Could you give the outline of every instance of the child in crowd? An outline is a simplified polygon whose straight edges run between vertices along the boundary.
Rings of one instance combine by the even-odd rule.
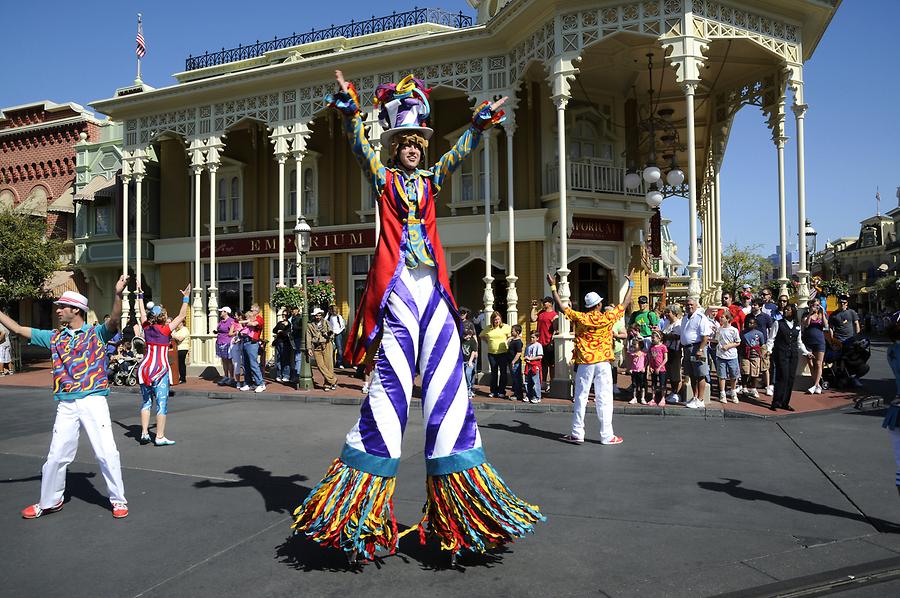
[[[524,394],[523,362],[522,358],[523,354],[523,343],[521,337],[522,329],[521,325],[516,324],[511,327],[510,338],[507,343],[509,357],[510,361],[511,383],[511,388],[513,395],[513,400],[524,400]]]
[[[242,313],[236,310],[235,315],[235,319],[229,332],[232,342],[230,349],[230,353],[233,364],[234,374],[234,387],[239,388],[243,386],[244,359],[243,358],[240,333],[242,327],[239,321],[249,317],[249,312]]]
[[[643,350],[643,342],[642,338],[639,334],[630,338],[628,342],[628,352],[630,364],[630,370],[632,381],[632,388],[633,396],[629,403],[634,404],[640,402],[640,404],[647,404],[645,397],[647,385],[646,362],[647,353]]]
[[[716,333],[716,347],[717,369],[720,393],[720,402],[727,403],[729,397],[737,401],[736,386],[739,374],[738,355],[737,349],[740,345],[740,338],[737,329],[732,326],[733,315],[727,311],[723,311],[718,318],[719,327]]]
[[[463,326],[463,331],[462,352],[464,363],[464,370],[467,386],[469,399],[472,399],[474,392],[474,377],[476,365],[478,357],[478,341],[476,337],[476,329],[474,325],[471,321],[465,320]]]
[[[541,403],[541,378],[543,354],[543,347],[541,343],[539,334],[536,331],[531,334],[531,343],[526,347],[524,355],[525,367],[526,389],[526,395],[523,401],[534,403]]]
[[[744,392],[745,396],[755,398],[759,396],[756,387],[761,374],[762,354],[766,339],[764,334],[757,327],[757,319],[752,313],[744,320],[744,328],[741,334],[741,340],[740,353]],[[732,400],[738,402],[737,395]]]
[[[668,356],[668,349],[662,341],[662,333],[659,329],[652,332],[651,344],[648,356],[648,368],[651,375],[651,393],[650,405],[655,403],[662,408],[665,404],[666,376],[666,368]]]

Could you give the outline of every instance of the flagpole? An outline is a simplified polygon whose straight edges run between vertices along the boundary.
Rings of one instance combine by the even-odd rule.
[[[137,76],[135,82],[137,84],[142,84],[141,75],[141,58],[139,54],[137,56]],[[138,35],[142,35],[142,13],[137,13],[138,21]]]

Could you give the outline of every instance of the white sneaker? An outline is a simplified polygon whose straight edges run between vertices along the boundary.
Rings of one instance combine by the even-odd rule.
[[[282,378],[279,376],[278,376],[274,379],[278,382],[282,382]]]
[[[757,390],[756,389],[752,389],[748,395],[754,398],[759,398],[759,395]]]
[[[690,408],[695,409],[705,408],[705,403],[701,400],[695,398],[690,401],[686,403],[686,407]]]
[[[671,404],[677,404],[680,402],[680,398],[678,394],[674,393],[671,393],[665,400],[666,403]]]
[[[815,390],[815,394],[822,394],[822,389],[821,385],[816,385]]]
[[[720,397],[719,401],[722,403],[728,403],[728,396],[729,396],[726,392],[726,394],[720,396]]]
[[[369,390],[369,389],[368,385],[363,385],[361,389],[362,394],[368,394]],[[470,393],[469,398],[473,397],[472,396]]]
[[[774,386],[772,385],[767,385],[765,389],[765,394],[771,397],[774,393]]]
[[[249,391],[250,389],[249,385],[244,384],[243,386],[239,387],[239,390],[242,391]]]
[[[632,398],[629,402],[629,404],[637,404],[638,402],[636,398]]]
[[[262,384],[264,385],[258,386],[255,389],[256,394],[257,393],[261,393],[265,391],[266,389],[266,385]]]
[[[817,387],[815,385],[807,389],[806,393],[809,394],[816,394],[816,389]]]
[[[740,393],[744,391],[744,387],[743,389],[742,385],[736,385],[735,389],[735,393]]]
[[[739,402],[738,396],[736,395],[735,394],[732,398],[732,402],[736,404],[740,403]]]

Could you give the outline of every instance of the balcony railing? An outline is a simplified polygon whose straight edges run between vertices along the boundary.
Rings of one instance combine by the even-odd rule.
[[[647,184],[642,181],[638,189],[630,190],[625,188],[624,181],[627,170],[623,167],[609,166],[591,162],[573,161],[567,161],[568,168],[566,181],[567,185],[567,190],[597,193],[606,193],[638,197],[643,197],[647,190]],[[559,189],[558,163],[552,163],[545,166],[544,194],[558,193]],[[663,191],[667,194],[687,195],[687,184],[675,188],[666,187]]]
[[[211,53],[207,52],[196,57],[190,56],[186,59],[185,70],[189,71],[258,57],[268,52],[337,37],[349,38],[421,24],[430,23],[457,28],[472,27],[472,17],[465,15],[461,12],[455,14],[441,9],[417,7],[410,11],[377,17],[362,21],[356,21],[319,30],[312,29],[308,32],[262,42],[257,41],[255,44],[227,49]]]

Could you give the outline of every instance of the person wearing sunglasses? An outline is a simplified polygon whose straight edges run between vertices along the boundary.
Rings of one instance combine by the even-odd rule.
[[[841,294],[838,298],[838,309],[833,312],[828,319],[829,332],[828,336],[831,344],[839,349],[843,347],[851,340],[861,333],[861,328],[860,319],[856,311],[849,307],[849,296]],[[852,376],[851,381],[854,386],[861,388],[862,384],[857,376]]]

